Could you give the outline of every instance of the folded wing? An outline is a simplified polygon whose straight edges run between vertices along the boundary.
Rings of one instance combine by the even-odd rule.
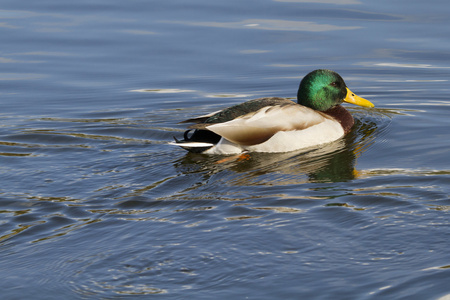
[[[280,131],[302,130],[318,124],[325,121],[325,116],[322,114],[307,107],[292,103],[288,104],[264,107],[254,112],[246,114],[228,122],[212,124],[199,124],[191,126],[192,128],[209,130],[234,143],[247,146],[259,144],[265,142],[275,134]]]

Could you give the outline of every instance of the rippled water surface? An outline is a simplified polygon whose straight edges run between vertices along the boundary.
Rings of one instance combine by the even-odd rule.
[[[450,65],[450,7],[446,1],[290,0],[264,1],[25,1],[3,1],[0,10],[0,119],[0,263],[2,299],[203,299],[448,299],[450,295],[450,198],[450,117],[449,85]],[[295,97],[299,81],[307,72],[321,67],[339,72],[353,91],[375,103],[374,110],[348,106],[357,122],[347,137],[317,149],[279,154],[250,154],[247,160],[187,153],[166,143],[181,135],[185,128],[179,121],[254,98],[269,96]]]

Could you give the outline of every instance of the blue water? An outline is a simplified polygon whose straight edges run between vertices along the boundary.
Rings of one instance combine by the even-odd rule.
[[[449,87],[450,63],[450,6],[444,1],[293,0],[265,1],[27,1],[3,1],[0,10],[0,110],[0,263],[2,299],[283,299],[448,299],[450,295],[450,232]],[[357,123],[347,137],[306,153],[250,154],[249,160],[221,160],[225,157],[190,154],[166,143],[181,136],[186,126],[177,122],[251,99],[266,96],[295,97],[300,79],[316,68],[330,68],[341,74],[352,91],[376,104],[374,110],[348,106]]]

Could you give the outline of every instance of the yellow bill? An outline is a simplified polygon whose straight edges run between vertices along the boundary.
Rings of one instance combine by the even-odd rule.
[[[358,96],[352,92],[352,91],[347,88],[347,94],[344,100],[344,102],[345,102],[361,106],[366,107],[374,107],[374,104],[373,104],[369,101],[363,98]]]

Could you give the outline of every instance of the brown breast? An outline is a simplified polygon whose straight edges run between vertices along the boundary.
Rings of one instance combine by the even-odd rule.
[[[338,105],[328,110],[323,112],[324,113],[332,117],[338,121],[340,123],[344,130],[345,134],[347,134],[351,129],[354,124],[354,120],[352,116],[343,106],[339,105]]]

